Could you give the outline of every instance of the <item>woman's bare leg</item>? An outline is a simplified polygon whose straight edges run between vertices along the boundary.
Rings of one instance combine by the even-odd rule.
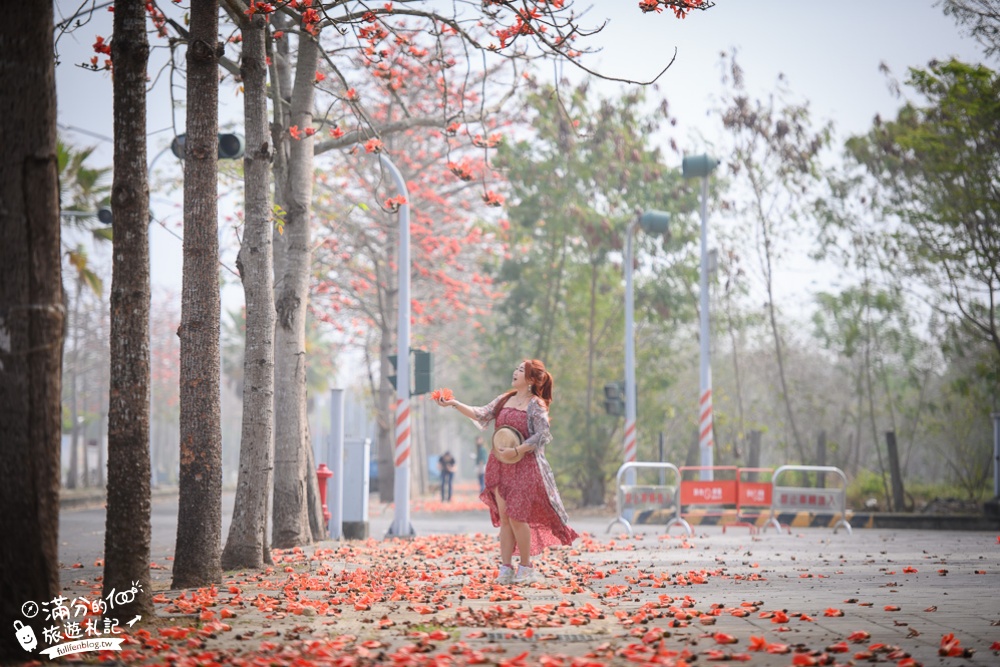
[[[508,518],[508,522],[510,526],[513,537],[516,542],[519,554],[519,564],[524,567],[531,568],[530,553],[531,555],[531,536],[530,527],[527,523]]]
[[[494,496],[497,504],[500,520],[500,531],[499,535],[501,555],[501,562],[505,565],[512,567],[512,557],[515,544],[515,537],[510,519],[507,515],[505,502],[498,492],[494,490]]]

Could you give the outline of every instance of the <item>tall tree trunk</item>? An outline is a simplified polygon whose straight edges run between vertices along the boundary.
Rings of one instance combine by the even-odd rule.
[[[730,336],[732,349],[736,399],[737,399],[738,419],[737,427],[738,431],[736,442],[746,442],[745,421],[745,413],[743,404],[741,370],[739,358],[739,347],[735,320],[732,313],[732,301],[731,296],[727,291],[725,299],[726,301],[726,311],[728,329]]]
[[[594,364],[596,352],[596,329],[597,289],[599,273],[599,265],[592,261],[590,265],[590,295],[588,315],[588,343],[586,401],[586,416],[585,435],[587,448],[593,450],[595,446],[593,431],[593,418],[592,413]],[[603,465],[587,466],[585,474],[586,478],[583,489],[583,505],[588,506],[597,506],[605,503],[606,479]],[[601,454],[597,454],[597,458],[601,459]]]
[[[173,578],[173,588],[190,588],[221,581],[221,499],[220,350],[220,296],[218,266],[218,223],[217,200],[218,162],[218,0],[193,0],[191,6],[191,33],[187,51],[188,97],[184,176],[184,217],[182,311],[180,331],[180,456],[178,521]]]
[[[876,452],[879,466],[879,472],[883,487],[886,503],[890,510],[897,510],[892,505],[892,498],[886,477],[886,471],[882,456],[876,420],[874,398],[874,383],[872,379],[872,363],[870,357],[870,350],[872,343],[872,337],[870,317],[870,310],[866,310],[866,334],[864,358],[866,389],[869,417],[874,447]]]
[[[778,326],[773,291],[773,273],[771,251],[772,243],[767,222],[758,198],[758,208],[760,215],[764,247],[763,251],[765,266],[765,283],[768,299],[767,304],[768,314],[774,340],[775,349],[783,400],[792,434],[801,462],[805,463],[808,458],[805,451],[804,445],[800,436],[791,404],[790,394],[786,377],[784,356],[782,347],[780,331]]]
[[[61,365],[65,315],[61,271],[52,3],[43,2],[36,7],[9,12],[0,29],[0,47],[7,56],[0,62],[0,83],[5,92],[0,105],[5,154],[0,166],[0,228],[4,239],[0,246],[0,472],[0,533],[0,613],[6,625],[17,619],[31,626],[41,639],[43,614],[27,620],[20,611],[24,601],[50,601],[59,591],[58,537],[61,418]],[[29,657],[18,643],[10,624],[0,634],[0,662],[22,661]]]
[[[234,510],[221,564],[224,569],[255,568],[272,563],[267,537],[267,515],[273,457],[274,389],[274,354],[273,245],[270,198],[270,170],[272,157],[267,108],[266,46],[267,24],[265,15],[256,14],[249,18],[240,17],[243,47],[241,69],[244,91],[244,104],[247,151],[244,162],[245,222],[243,242],[236,262],[243,283],[246,305],[246,338],[244,358],[243,409],[239,470]]]
[[[268,40],[267,45],[273,47],[269,69],[271,80],[270,88],[273,113],[273,121],[271,125],[271,136],[273,148],[273,173],[275,206],[279,209],[279,223],[273,231],[273,243],[274,299],[276,300],[285,268],[286,240],[283,234],[284,212],[287,208],[285,195],[288,176],[288,157],[290,136],[288,131],[292,83],[289,38],[272,41]],[[285,30],[291,27],[291,21],[284,15],[274,15],[272,19],[275,30]]]
[[[103,594],[129,589],[136,583],[140,590],[131,604],[114,608],[119,617],[150,616],[153,610],[149,570],[151,530],[150,517],[150,425],[149,414],[150,390],[149,312],[150,306],[149,248],[149,194],[147,178],[146,125],[146,90],[149,47],[145,29],[145,1],[126,0],[115,3],[112,49],[114,68],[114,161],[111,203],[113,211],[113,253],[111,303],[109,420],[108,425],[108,479]]]
[[[275,383],[275,468],[272,536],[275,547],[284,548],[309,544],[312,540],[307,508],[309,476],[316,477],[307,468],[307,437],[305,329],[311,258],[311,241],[310,224],[313,183],[313,139],[304,132],[312,126],[315,75],[319,49],[314,37],[304,34],[300,38],[290,121],[303,133],[301,139],[290,141],[288,176],[285,186],[286,218],[284,229],[286,240],[285,266],[280,285],[276,286]]]
[[[547,321],[539,330],[538,338],[532,358],[541,359],[547,358],[555,328],[558,305],[562,300],[562,281],[565,273],[568,251],[567,236],[562,235],[558,248],[553,248],[551,266],[555,267],[553,271],[554,279],[547,282],[544,300],[543,316]]]
[[[271,40],[266,38],[265,43],[269,50],[270,60],[269,66],[271,99],[273,111],[273,119],[270,127],[273,150],[272,170],[274,187],[274,203],[279,224],[275,225],[272,233],[273,269],[274,274],[272,282],[273,292],[272,300],[276,301],[284,271],[287,246],[283,230],[287,205],[285,196],[288,173],[289,144],[290,136],[288,132],[292,84],[292,71],[289,39]],[[266,499],[268,515],[273,494],[274,464],[274,442],[273,435],[275,403],[272,409],[271,475]],[[289,17],[278,13],[271,18],[275,30],[288,30],[293,24]],[[264,558],[265,562],[271,557],[268,553]],[[272,351],[275,337],[272,333]]]
[[[80,472],[80,434],[78,392],[78,380],[80,365],[80,344],[79,340],[81,295],[83,280],[83,276],[79,275],[76,282],[75,297],[72,316],[70,320],[72,328],[72,366],[69,378],[70,392],[70,412],[71,424],[70,465],[66,482],[66,488],[75,489],[79,486]],[[86,453],[82,464],[86,467]]]
[[[306,447],[305,451],[307,463],[307,509],[312,541],[321,541],[327,538],[326,522],[323,512],[323,505],[319,490],[319,481],[316,474],[317,466],[316,459],[313,449],[309,429],[306,428]]]
[[[859,366],[857,373],[855,384],[855,394],[857,398],[856,409],[855,431],[852,435],[853,439],[853,446],[851,450],[853,458],[853,463],[849,470],[852,475],[857,475],[861,468],[862,463],[861,454],[861,440],[864,421],[863,414],[864,410],[863,405],[864,393],[864,376],[863,369]]]

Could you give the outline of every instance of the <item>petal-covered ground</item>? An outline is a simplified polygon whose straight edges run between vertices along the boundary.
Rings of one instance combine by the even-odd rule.
[[[550,550],[534,561],[545,580],[525,587],[493,584],[498,568],[496,534],[422,535],[409,539],[328,542],[312,547],[274,552],[274,566],[263,571],[227,572],[220,585],[198,590],[156,590],[157,620],[145,619],[127,632],[124,650],[72,655],[75,661],[121,661],[131,664],[206,665],[694,665],[735,661],[755,665],[1000,665],[1000,544],[992,534],[869,531],[835,535],[822,528],[796,534],[667,536],[653,527],[634,537],[588,532],[571,547]],[[66,597],[99,595],[99,581],[73,578],[73,566],[66,566]],[[169,585],[169,559],[152,571],[157,588]],[[433,500],[418,511],[435,508]]]

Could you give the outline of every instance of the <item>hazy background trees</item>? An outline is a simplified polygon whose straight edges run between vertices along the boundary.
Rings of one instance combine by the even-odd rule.
[[[585,504],[603,504],[609,483],[622,459],[621,420],[603,414],[604,384],[623,379],[624,322],[622,252],[625,230],[640,209],[675,211],[693,199],[680,180],[676,151],[663,151],[649,139],[670,124],[666,104],[648,112],[645,95],[635,91],[616,99],[595,95],[588,83],[561,91],[538,83],[530,86],[525,98],[531,132],[514,136],[503,148],[497,164],[509,181],[508,253],[493,264],[498,287],[506,294],[485,327],[493,392],[478,390],[480,403],[485,403],[506,387],[511,370],[521,358],[541,358],[557,380],[553,426],[556,442],[549,454]],[[653,431],[662,415],[657,391],[672,380],[663,363],[678,349],[669,343],[678,320],[693,310],[684,304],[697,258],[692,253],[693,221],[679,216],[668,239],[637,238],[637,318],[638,358],[643,367],[658,372],[638,374],[643,425]]]

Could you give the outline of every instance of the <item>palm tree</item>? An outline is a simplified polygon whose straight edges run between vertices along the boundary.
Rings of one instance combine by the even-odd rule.
[[[61,251],[75,271],[75,290],[63,290],[66,311],[70,314],[68,331],[70,344],[64,359],[64,389],[68,391],[68,397],[71,425],[70,465],[66,483],[67,488],[76,488],[81,481],[80,467],[84,468],[84,486],[90,486],[85,455],[81,455],[82,425],[79,390],[84,375],[81,342],[92,338],[85,330],[84,286],[88,286],[99,300],[103,300],[103,281],[89,263],[88,244],[84,241],[88,234],[95,243],[111,241],[111,230],[98,220],[97,213],[99,207],[108,203],[110,195],[110,168],[90,168],[85,164],[94,151],[94,147],[77,149],[58,140],[57,144],[61,213],[64,232],[61,238]]]

